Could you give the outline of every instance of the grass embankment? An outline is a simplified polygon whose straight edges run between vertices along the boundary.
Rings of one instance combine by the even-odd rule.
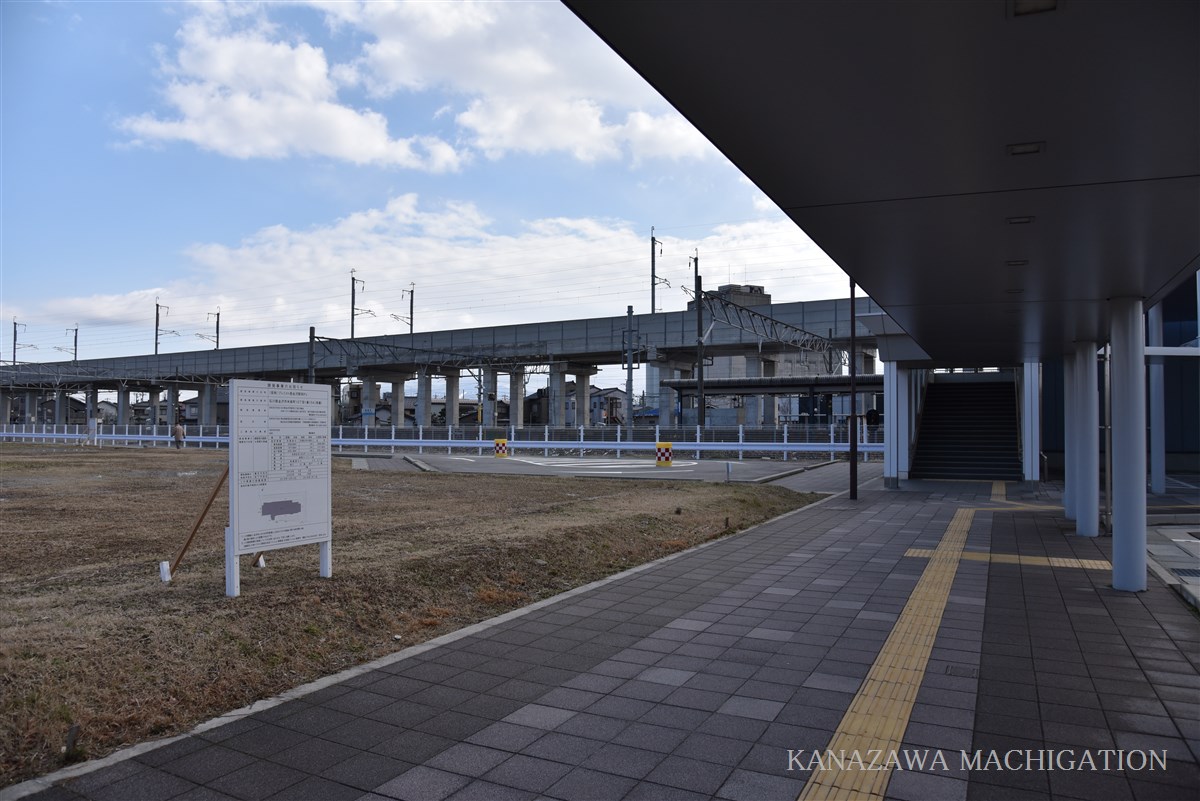
[[[334,577],[318,579],[316,546],[270,552],[266,570],[242,569],[242,598],[224,598],[222,529],[228,517],[227,493],[222,491],[173,582],[160,582],[157,564],[175,555],[227,462],[220,452],[1,445],[0,455],[0,687],[0,787],[63,765],[62,747],[72,726],[78,726],[77,751],[66,759],[96,758],[124,745],[185,731],[204,720],[317,678],[783,513],[816,499],[779,488],[730,484],[411,473],[352,469],[346,460],[335,459],[333,475]]]

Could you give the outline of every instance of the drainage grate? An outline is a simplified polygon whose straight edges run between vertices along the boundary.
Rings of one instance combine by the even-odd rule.
[[[955,665],[947,665],[944,670],[945,674],[956,677],[969,678],[979,678],[978,668],[974,667]]]
[[[1200,578],[1200,569],[1192,568],[1172,568],[1172,572],[1182,577],[1191,578]]]

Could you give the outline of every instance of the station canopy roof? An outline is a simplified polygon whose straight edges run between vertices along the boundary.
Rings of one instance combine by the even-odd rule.
[[[688,119],[837,262],[887,312],[933,364],[1004,365],[1059,356],[1080,341],[1107,341],[1110,297],[1137,297],[1156,304],[1200,267],[1200,2],[1168,0],[976,0],[969,2],[816,2],[708,2],[565,0],[569,7]]]

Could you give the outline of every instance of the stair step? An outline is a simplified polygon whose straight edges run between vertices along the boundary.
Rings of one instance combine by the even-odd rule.
[[[1020,480],[1022,476],[1015,392],[1012,383],[960,384],[941,384],[933,383],[927,393],[910,472],[913,478]]]

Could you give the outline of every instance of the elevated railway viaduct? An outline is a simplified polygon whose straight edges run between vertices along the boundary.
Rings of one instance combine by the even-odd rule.
[[[512,421],[520,421],[526,375],[533,371],[547,372],[550,426],[565,425],[567,376],[574,376],[578,403],[587,408],[590,377],[602,366],[632,363],[650,367],[653,386],[658,388],[662,422],[669,424],[674,391],[685,392],[679,380],[692,378],[697,356],[697,312],[687,311],[531,323],[346,339],[325,338],[313,329],[307,342],[60,362],[15,364],[0,368],[0,419],[9,420],[15,396],[24,395],[22,422],[31,422],[39,400],[49,394],[57,400],[56,417],[64,416],[66,395],[83,394],[91,418],[101,391],[116,392],[118,425],[130,422],[130,392],[148,392],[153,410],[165,392],[169,423],[173,423],[180,391],[198,392],[201,425],[215,424],[217,388],[234,378],[329,383],[332,387],[351,377],[362,381],[362,409],[373,411],[379,384],[401,385],[392,395],[403,397],[403,382],[416,381],[417,425],[430,425],[433,378],[446,380],[447,419],[456,419],[460,377],[465,370],[477,374],[482,384],[484,425],[495,425],[497,376],[508,374]],[[761,320],[822,339],[835,352],[847,349],[850,333],[849,299],[772,304],[757,308],[759,327],[705,318],[704,358],[737,355],[760,359],[797,349],[795,341],[783,341],[761,326]],[[862,348],[875,347],[872,331],[859,320],[855,331]],[[856,302],[856,315],[879,317],[880,309],[865,297]]]

